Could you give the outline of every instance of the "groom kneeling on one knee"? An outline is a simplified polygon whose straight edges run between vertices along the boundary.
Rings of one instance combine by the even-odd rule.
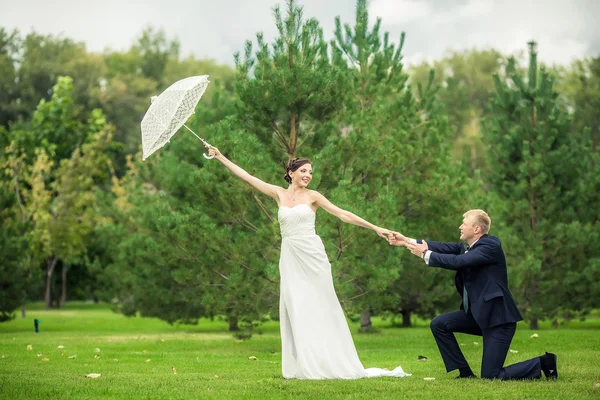
[[[557,356],[551,353],[505,367],[504,363],[515,331],[517,322],[523,319],[508,288],[506,259],[499,238],[488,235],[492,220],[484,210],[470,210],[465,213],[460,228],[460,243],[438,242],[411,239],[397,232],[388,240],[391,245],[407,247],[413,254],[422,258],[428,266],[456,271],[455,286],[462,299],[460,310],[440,315],[432,320],[430,326],[445,365],[448,372],[458,369],[460,373],[459,378],[475,377],[458,344],[454,332],[483,336],[483,352],[481,378],[508,380],[527,379],[540,379],[542,371],[547,378],[558,379]]]

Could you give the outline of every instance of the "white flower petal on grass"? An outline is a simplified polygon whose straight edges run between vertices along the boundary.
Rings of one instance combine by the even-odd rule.
[[[151,359],[148,359],[145,361],[146,363],[151,362]]]
[[[71,359],[74,359],[78,356],[74,355],[72,355],[67,358]]]
[[[432,381],[436,379],[435,377],[424,377],[423,379],[427,381]]]
[[[96,348],[95,347],[94,352],[99,352],[102,350],[100,348]]]
[[[510,349],[509,351],[512,353],[518,353],[518,351],[516,350]]]
[[[87,378],[91,378],[95,379],[101,377],[101,374],[95,373],[91,373],[86,375]]]
[[[56,348],[60,349],[64,349],[64,345],[60,345]]]
[[[33,350],[33,346],[30,344],[28,345],[27,346],[27,350]]]
[[[536,333],[533,334],[529,337],[532,338],[536,338],[540,336]]]
[[[247,358],[249,359],[247,360],[257,360],[257,357],[253,356],[251,356]]]

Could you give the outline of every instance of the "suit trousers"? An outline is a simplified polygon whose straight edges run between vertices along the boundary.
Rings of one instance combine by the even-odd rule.
[[[480,328],[470,312],[460,310],[436,316],[431,322],[430,326],[448,373],[456,369],[468,367],[468,364],[456,340],[454,333],[457,332],[480,336],[483,338],[483,352],[481,372],[481,378],[508,380],[531,379],[539,379],[541,375],[541,365],[538,357],[526,361],[503,367],[511,342],[516,330],[516,323],[508,323],[484,329]]]

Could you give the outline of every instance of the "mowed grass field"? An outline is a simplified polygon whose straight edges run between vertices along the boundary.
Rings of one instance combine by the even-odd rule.
[[[475,379],[455,380],[456,372],[447,374],[426,321],[415,320],[415,327],[407,329],[391,327],[389,321],[374,320],[378,333],[360,334],[355,323],[351,327],[358,352],[364,367],[393,368],[400,365],[413,376],[404,378],[379,378],[344,381],[340,380],[308,381],[283,379],[281,375],[281,353],[278,323],[266,323],[251,340],[238,341],[227,330],[227,324],[222,321],[203,320],[197,325],[171,325],[153,318],[128,318],[112,312],[107,305],[72,303],[64,310],[43,311],[40,304],[30,305],[27,317],[0,324],[0,399],[267,399],[287,398],[310,399],[508,399],[567,399],[600,398],[600,314],[596,313],[585,322],[574,321],[560,328],[552,328],[545,323],[535,333],[520,323],[508,355],[507,364],[524,360],[550,351],[558,354],[559,381],[500,382]],[[482,338],[459,334],[458,341],[477,375],[481,365]],[[34,318],[40,319],[40,333],[34,333]],[[99,378],[88,378],[87,374],[101,374]],[[418,361],[419,355],[428,357],[428,361]]]

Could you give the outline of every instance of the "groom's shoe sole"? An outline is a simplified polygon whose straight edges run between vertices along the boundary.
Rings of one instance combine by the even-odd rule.
[[[557,358],[556,354],[546,352],[546,354],[550,359],[549,365],[548,369],[543,371],[546,376],[547,379],[555,380],[558,379],[557,362]]]

